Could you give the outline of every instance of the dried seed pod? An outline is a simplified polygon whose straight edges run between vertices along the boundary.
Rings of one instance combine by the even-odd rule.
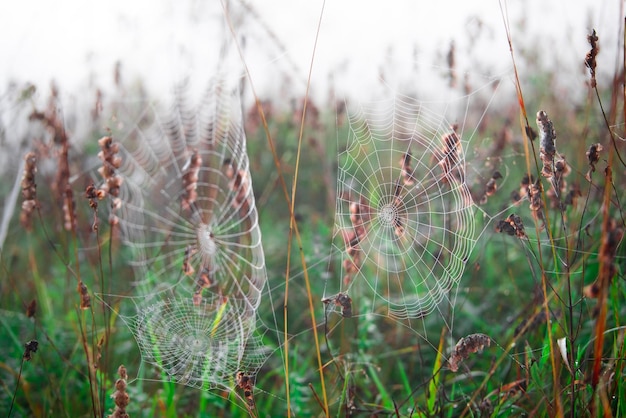
[[[116,390],[113,394],[112,397],[116,406],[114,410],[112,415],[109,416],[109,418],[127,418],[130,416],[126,413],[126,409],[129,404],[130,398],[129,394],[126,392],[127,384],[127,377],[128,379],[126,368],[121,364],[118,369],[118,374],[120,377],[115,383]]]
[[[36,191],[37,186],[35,180],[35,173],[38,171],[36,166],[37,160],[36,155],[32,152],[28,152],[24,157],[25,164],[21,183],[23,200],[22,205],[22,210],[20,214],[20,222],[24,228],[28,231],[32,230],[32,217],[35,210],[38,206]]]
[[[547,178],[551,178],[553,174],[553,164],[556,153],[556,133],[552,122],[545,111],[541,110],[537,114],[536,120],[539,132],[540,144],[540,157],[543,163],[542,175]]]
[[[591,145],[586,153],[588,160],[589,166],[589,170],[586,175],[586,179],[591,182],[591,174],[596,171],[596,165],[600,160],[599,153],[604,150],[600,143],[596,143]]]
[[[23,355],[23,359],[29,362],[32,358],[33,353],[37,352],[38,348],[38,341],[36,340],[31,340],[26,343],[25,344],[25,350]]]
[[[519,238],[527,238],[524,228],[523,222],[519,216],[515,214],[511,214],[504,220],[500,220],[495,228],[496,232],[501,233],[505,233],[511,236],[516,236]]]
[[[502,174],[498,171],[495,171],[492,176],[490,180],[488,181],[485,194],[488,196],[492,196],[497,190],[497,185],[496,181],[502,178]]]
[[[83,283],[85,282],[80,281],[78,284],[77,289],[79,293],[80,297],[80,308],[83,309],[89,309],[91,306],[90,296],[88,290],[87,286]]]
[[[197,306],[201,303],[203,290],[212,287],[215,283],[214,279],[212,279],[213,275],[209,267],[203,266],[197,277],[196,282],[196,287],[193,295],[192,300],[195,306]],[[192,265],[187,267],[193,269]]]
[[[184,274],[187,276],[191,276],[195,271],[195,270],[190,262],[190,259],[194,252],[194,250],[192,246],[188,245],[185,250],[182,269]]]
[[[36,299],[33,299],[28,305],[26,309],[26,316],[29,318],[35,317],[37,305]]]
[[[102,166],[97,170],[105,182],[99,188],[99,198],[102,199],[108,194],[115,197],[119,197],[119,190],[122,183],[122,178],[117,175],[117,170],[121,165],[122,161],[120,157],[117,155],[119,151],[119,144],[113,141],[112,136],[103,136],[98,142],[101,150],[98,154],[98,158],[103,162]]]
[[[98,190],[96,189],[94,184],[92,183],[86,187],[84,196],[88,199],[90,208],[94,209],[95,211],[98,207]]]
[[[536,182],[529,185],[528,192],[530,203],[529,207],[534,218],[537,220],[542,222],[541,229],[545,226],[544,208],[544,204],[541,196],[542,188],[541,184],[538,179]]]
[[[64,224],[64,228],[68,231],[72,231],[76,230],[77,225],[76,210],[76,206],[72,190],[68,182],[65,192],[63,202]]]
[[[197,185],[199,178],[199,173],[202,163],[202,159],[197,150],[194,150],[189,159],[183,168],[183,188],[185,192],[182,196],[181,206],[184,211],[190,211],[197,199]]]
[[[400,160],[401,170],[401,175],[403,183],[407,186],[411,186],[415,184],[416,179],[413,175],[413,169],[411,165],[412,155],[410,151],[407,151]]]
[[[337,306],[341,306],[341,313],[343,317],[348,318],[352,317],[352,299],[345,293],[341,292],[337,294],[323,299],[321,300],[325,304],[333,303]]]
[[[442,167],[445,180],[449,181],[453,179],[456,181],[464,182],[464,175],[463,168],[460,164],[462,159],[461,150],[461,141],[457,131],[458,127],[457,125],[453,125],[450,132],[446,134],[442,137],[443,147],[441,151],[444,157],[437,163]]]
[[[577,204],[578,198],[582,196],[582,191],[581,191],[579,186],[575,184],[573,185],[572,185],[564,200],[565,205],[567,205],[576,206]]]
[[[526,173],[520,182],[520,186],[519,190],[512,193],[512,200],[514,204],[518,204],[525,198],[529,195],[529,189],[531,184],[535,181],[533,176]]]
[[[475,334],[471,334],[460,339],[455,346],[448,361],[448,365],[451,371],[456,372],[461,362],[468,358],[470,354],[482,351],[486,347],[490,347],[491,340],[489,336],[481,333],[477,333]]]
[[[596,58],[599,51],[599,47],[598,42],[599,38],[596,33],[595,29],[593,29],[591,34],[587,35],[587,40],[591,47],[590,51],[586,54],[585,61],[585,65],[589,68],[590,72],[591,80],[591,87],[595,88],[597,84],[596,79]]]
[[[480,204],[486,204],[489,197],[493,196],[497,191],[498,187],[497,180],[501,179],[502,175],[499,171],[495,171],[487,182],[485,186],[485,192],[480,200]]]
[[[447,55],[447,60],[449,76],[449,88],[455,88],[457,84],[456,62],[455,55],[455,42],[451,40],[449,49]]]
[[[253,390],[254,384],[253,378],[243,372],[239,371],[236,373],[235,380],[238,388],[242,390],[245,398],[250,409],[254,409],[255,405],[253,394]]]

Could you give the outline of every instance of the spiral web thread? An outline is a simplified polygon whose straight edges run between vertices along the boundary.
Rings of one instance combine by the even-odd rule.
[[[162,119],[152,106],[148,106],[121,141],[123,164],[119,171],[124,180],[120,193],[120,206],[116,213],[124,241],[132,250],[136,282],[129,292],[137,310],[136,316],[123,317],[137,340],[144,361],[159,367],[171,380],[197,387],[232,387],[235,373],[254,374],[267,357],[258,343],[263,331],[258,329],[256,312],[267,280],[257,212],[253,194],[240,107],[236,93],[219,81],[213,82],[197,108],[187,104],[185,87],[176,89],[176,99],[168,118]]]
[[[400,96],[393,99],[364,106],[349,117],[349,134],[346,148],[339,156],[339,166],[334,245],[342,257],[342,274],[340,294],[371,301],[371,311],[401,319],[420,318],[432,312],[444,299],[450,302],[450,292],[460,279],[469,256],[478,238],[474,226],[475,206],[465,180],[465,143],[450,123],[414,100]]]

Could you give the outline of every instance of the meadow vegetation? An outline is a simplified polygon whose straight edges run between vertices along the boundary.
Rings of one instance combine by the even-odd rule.
[[[585,92],[577,103],[560,100],[560,92],[551,89],[550,81],[559,75],[549,68],[533,67],[533,56],[518,55],[517,91],[504,103],[478,110],[480,125],[466,152],[466,163],[475,166],[468,184],[475,202],[486,214],[508,209],[490,225],[477,216],[478,230],[486,227],[468,261],[454,297],[455,306],[444,306],[425,318],[405,322],[379,315],[365,315],[367,302],[352,296],[353,316],[341,315],[342,306],[322,303],[327,279],[341,280],[331,247],[336,197],[337,155],[349,130],[343,102],[313,103],[304,98],[290,107],[268,100],[244,110],[250,168],[263,239],[271,301],[264,299],[258,312],[267,329],[261,340],[272,352],[247,389],[234,376],[231,388],[196,389],[168,381],[154,366],[142,363],[135,339],[118,315],[132,315],[119,300],[105,303],[97,295],[119,293],[136,279],[129,263],[132,257],[104,206],[111,204],[87,188],[106,182],[109,194],[116,186],[115,174],[97,168],[116,165],[102,138],[125,130],[119,120],[133,120],[140,126],[141,105],[134,109],[129,98],[142,97],[143,103],[152,101],[141,85],[117,85],[117,91],[95,94],[86,138],[74,138],[66,125],[76,117],[61,105],[61,92],[33,86],[16,89],[11,98],[26,127],[28,147],[18,178],[20,195],[14,210],[6,209],[15,173],[4,173],[0,188],[9,230],[0,250],[0,409],[13,417],[161,416],[166,417],[250,416],[344,416],[626,416],[626,304],[626,255],[623,250],[626,155],[624,120],[624,65],[620,62],[612,77],[596,78],[596,58],[602,34],[589,33],[589,55],[579,57],[588,74],[587,83],[576,87]],[[33,94],[50,96],[44,109],[33,105]],[[299,240],[289,240],[291,218],[298,224]],[[296,172],[295,204],[292,212],[290,202]],[[283,339],[285,326],[290,336],[288,350]],[[307,308],[313,303],[314,321]]]

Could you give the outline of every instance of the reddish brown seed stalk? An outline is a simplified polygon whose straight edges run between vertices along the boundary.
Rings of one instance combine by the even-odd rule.
[[[525,174],[521,181],[519,190],[512,193],[512,199],[514,204],[519,204],[525,197],[529,196],[529,189],[531,184],[534,183],[534,176]]]
[[[75,231],[77,226],[76,207],[73,192],[68,182],[66,186],[65,193],[63,201],[64,225],[65,230],[70,231]]]
[[[185,192],[182,197],[181,206],[184,211],[189,211],[194,205],[197,199],[197,186],[199,178],[199,173],[202,163],[202,159],[197,150],[194,150],[191,155],[187,163],[183,168],[183,188]]]
[[[412,155],[410,151],[407,151],[400,160],[401,172],[401,176],[405,186],[412,186],[415,182],[415,178],[413,175],[413,169],[411,164],[412,160]]]
[[[524,228],[523,222],[519,216],[515,214],[511,214],[504,220],[500,220],[495,228],[496,232],[501,233],[505,233],[511,236],[515,236],[519,238],[527,238]]]
[[[38,344],[39,344],[37,340],[31,340],[26,343],[25,344],[25,349],[23,355],[23,359],[27,361],[33,360],[32,359],[32,357],[35,352],[37,352],[38,348]]]
[[[223,167],[226,176],[230,181],[230,188],[235,194],[235,198],[232,203],[233,207],[239,210],[240,216],[245,219],[249,213],[252,206],[252,202],[253,196],[250,192],[251,188],[251,182],[248,173],[243,169],[238,169],[234,163],[229,159],[224,161]]]
[[[350,218],[352,226],[352,230],[346,230],[342,231],[342,235],[346,248],[346,252],[349,257],[343,261],[344,276],[343,280],[346,285],[350,283],[355,273],[359,271],[362,261],[362,253],[359,245],[366,235],[366,228],[365,224],[370,218],[370,213],[369,206],[361,199],[351,202],[349,209],[350,213]]]
[[[199,306],[202,300],[202,294],[204,289],[207,289],[214,285],[214,281],[212,278],[211,272],[209,268],[205,266],[197,276],[196,284],[196,288],[192,299],[195,306]]]
[[[542,192],[542,186],[539,180],[529,185],[528,190],[528,194],[530,202],[529,207],[534,218],[538,221],[543,222],[539,227],[543,229],[545,227],[544,204],[541,194]]]
[[[126,411],[127,406],[129,405],[130,397],[126,391],[127,385],[127,370],[123,365],[119,365],[118,371],[119,379],[115,382],[115,386],[116,390],[113,394],[112,397],[116,406],[114,410],[112,415],[109,416],[109,418],[130,418]]]
[[[341,313],[343,317],[348,318],[352,317],[352,299],[345,293],[341,292],[335,295],[322,299],[322,302],[325,304],[333,303],[337,306],[341,306]]]
[[[109,136],[105,136],[98,141],[101,148],[98,157],[104,164],[97,170],[104,180],[104,184],[100,188],[100,190],[114,197],[118,197],[121,184],[122,184],[122,178],[117,175],[117,169],[121,166],[122,160],[117,154],[119,153],[119,144],[113,141],[113,138]]]
[[[113,141],[112,136],[104,136],[98,141],[101,151],[97,154],[103,165],[97,170],[103,179],[103,184],[96,190],[88,189],[85,194],[90,201],[90,205],[94,210],[94,227],[97,227],[97,218],[95,213],[97,207],[94,197],[101,201],[108,195],[112,196],[111,205],[112,210],[108,221],[113,225],[117,224],[118,220],[115,214],[115,210],[121,208],[121,200],[119,197],[120,190],[123,180],[117,173],[117,169],[121,166],[122,160],[119,154],[119,144]]]
[[[459,365],[473,353],[480,352],[486,347],[490,346],[491,341],[490,337],[484,334],[477,333],[475,334],[471,334],[460,339],[455,346],[453,351],[448,361],[448,365],[451,371],[454,372],[458,371]]]
[[[594,88],[597,86],[596,77],[596,58],[599,51],[599,46],[598,44],[599,38],[596,33],[595,29],[593,29],[591,34],[586,37],[591,47],[585,58],[585,65],[589,68],[590,72],[591,80],[590,79],[591,87]]]
[[[446,57],[448,66],[449,76],[449,88],[455,88],[457,85],[458,78],[457,80],[456,63],[456,52],[455,45],[454,41],[451,41],[449,49]]]
[[[565,178],[571,173],[571,169],[569,165],[561,155],[554,162],[554,174],[551,188],[546,193],[550,200],[552,208],[564,208],[565,202],[561,200],[565,196],[567,189],[567,182]]]
[[[234,205],[239,208],[240,216],[245,218],[248,214],[250,210],[251,206],[251,196],[250,192],[251,186],[250,178],[247,172],[243,170],[239,170],[236,175],[234,183],[232,187],[234,192],[235,190],[237,194],[235,198]]]
[[[254,409],[255,403],[253,393],[254,382],[254,378],[244,373],[245,372],[238,371],[235,377],[236,383],[238,388],[242,390],[245,398],[250,409]]]
[[[185,250],[182,270],[183,268],[183,273],[187,276],[191,276],[195,271],[195,270],[192,265],[191,266],[190,260],[195,251],[194,247],[190,245],[188,246],[187,246]]]
[[[503,177],[499,171],[495,171],[491,177],[488,181],[485,186],[485,191],[479,202],[481,204],[486,204],[489,197],[493,196],[497,192],[498,186],[497,181]]]
[[[556,133],[552,122],[545,111],[539,111],[537,114],[536,121],[539,132],[540,144],[540,157],[543,163],[542,174],[544,177],[551,178],[553,175],[553,165],[556,154]]]
[[[589,166],[589,170],[586,175],[586,179],[591,183],[591,176],[596,170],[596,165],[599,161],[600,158],[599,153],[604,150],[600,143],[596,143],[591,145],[586,153],[588,160]]]
[[[443,156],[438,163],[441,168],[442,166],[443,172],[444,180],[451,183],[455,180],[462,182],[464,181],[464,175],[463,168],[460,164],[461,160],[461,141],[457,131],[458,127],[457,125],[453,125],[450,132],[446,134],[442,137],[443,146],[441,151]]]
[[[90,297],[87,286],[85,285],[83,281],[79,281],[77,288],[78,293],[79,291],[80,299],[80,308],[83,309],[89,309],[91,306],[91,302]]]
[[[37,303],[36,299],[33,299],[28,305],[26,308],[26,315],[28,318],[32,318],[35,317],[36,312],[37,308]]]
[[[37,171],[36,163],[37,159],[33,152],[29,152],[24,156],[25,164],[21,183],[23,200],[22,205],[22,210],[20,214],[20,224],[28,231],[32,231],[32,217],[34,212],[38,206],[36,191],[37,186],[35,180],[35,174]]]

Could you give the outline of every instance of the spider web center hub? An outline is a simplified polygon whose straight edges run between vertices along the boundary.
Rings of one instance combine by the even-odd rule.
[[[201,224],[198,228],[197,234],[198,236],[198,242],[201,253],[203,257],[209,259],[214,256],[217,250],[217,246],[214,239],[214,236],[209,225],[205,224]]]

